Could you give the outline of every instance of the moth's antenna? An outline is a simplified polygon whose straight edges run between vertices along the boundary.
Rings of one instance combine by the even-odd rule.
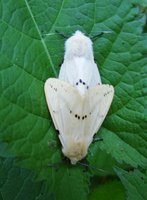
[[[43,34],[46,36],[50,36],[58,34],[54,32],[53,33],[49,33]]]
[[[108,171],[105,170],[96,168],[96,167],[86,164],[87,163],[78,162],[80,165],[85,166],[89,168],[91,168],[97,171],[106,172]]]
[[[56,30],[55,29],[56,34],[58,34],[62,36],[63,38],[67,39],[69,37],[67,36],[63,33]]]
[[[93,40],[94,40],[106,33],[112,33],[112,31],[102,31],[100,32],[95,35],[90,37],[92,41]]]
[[[56,32],[44,34],[45,36],[58,35],[59,35],[66,39],[69,37],[67,36],[63,33],[56,30],[54,31]]]

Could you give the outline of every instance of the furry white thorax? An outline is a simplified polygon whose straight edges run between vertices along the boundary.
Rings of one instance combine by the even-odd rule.
[[[72,56],[82,57],[82,56],[88,59],[93,59],[93,55],[92,42],[88,37],[84,35],[81,31],[77,30],[70,38],[66,40],[65,45],[65,51],[66,49],[64,59],[69,59],[74,57]]]

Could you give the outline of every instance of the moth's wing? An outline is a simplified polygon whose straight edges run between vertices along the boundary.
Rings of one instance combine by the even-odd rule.
[[[56,128],[60,133],[60,139],[64,147],[68,141],[75,140],[87,140],[87,146],[92,141],[93,135],[97,132],[106,116],[110,106],[113,98],[114,92],[113,86],[107,85],[99,85],[92,88],[83,96],[81,96],[76,88],[65,82],[57,79],[50,78],[46,81],[45,86],[45,91],[47,102],[54,124]]]
[[[79,86],[83,86],[85,89],[88,85],[89,88],[98,85],[96,84],[101,84],[101,80],[98,68],[96,64],[93,59],[88,59],[81,57],[78,57],[74,58],[74,60],[76,64],[76,68],[78,72],[77,77],[77,83],[81,78],[82,82]],[[85,85],[83,85],[83,82],[85,82]]]
[[[114,94],[114,90],[113,86],[109,85],[101,84],[103,85],[99,85],[92,88],[87,92],[85,99],[85,104],[87,104],[89,108],[89,113],[88,118],[89,116],[89,122],[90,126],[89,129],[89,133],[91,133],[93,135],[98,131],[100,127],[106,116],[111,104]],[[85,106],[85,112],[87,108]]]
[[[93,75],[92,73],[93,78],[91,79],[90,86],[96,86],[98,84],[102,84],[100,74],[98,68],[98,67],[94,61],[93,61],[92,65],[93,65],[92,69],[93,67]]]
[[[72,85],[75,85],[76,82],[78,77],[76,76],[78,76],[78,72],[76,63],[75,63],[74,59],[65,59],[62,65],[61,64],[61,68],[59,74],[59,79],[69,83]]]
[[[55,116],[57,116],[58,106],[59,108],[59,103],[57,98],[57,94],[56,90],[57,90],[56,84],[56,80],[54,78],[50,78],[46,80],[44,87],[45,94],[46,100],[50,113],[56,129],[58,130],[57,124],[57,120]]]
[[[85,59],[87,58],[80,56],[82,57],[74,57],[71,59],[65,59],[61,67],[59,75],[59,79],[67,82],[74,86],[76,86],[79,91],[81,94],[85,94],[89,88],[94,86],[98,84],[101,84],[101,80],[97,65],[95,63],[93,59]]]
[[[64,60],[60,68],[58,79],[68,82],[67,79],[66,65],[66,63]]]
[[[83,142],[88,149],[88,147],[92,141],[94,135],[99,129],[106,116],[111,104],[113,97],[114,93],[114,89],[113,86],[107,85],[98,85],[88,90],[86,94],[82,96],[78,93],[76,89],[71,89],[71,87],[68,88],[68,93],[66,94],[61,93],[59,94],[60,100],[60,104],[63,105],[61,109],[60,110],[62,121],[60,131],[60,135],[59,135],[62,145],[65,146],[71,142],[71,140],[72,142],[78,141]]]
[[[75,87],[63,81],[56,79],[48,79],[45,84],[45,92],[48,105],[50,112],[56,128],[60,132],[59,137],[63,147],[63,154],[70,158],[72,163],[75,163],[86,155],[87,150],[93,138],[93,136],[97,131],[101,125],[109,109],[113,96],[114,91],[112,86],[104,85],[97,86],[89,90],[86,94],[82,96]]]
[[[84,101],[84,97],[82,97],[76,88],[76,87],[69,85],[71,84],[64,83],[63,88],[64,86],[64,92],[63,89],[58,91],[58,97],[59,106],[60,120],[60,124],[57,122],[58,129],[60,133],[60,135],[59,135],[62,145],[65,146],[68,142],[72,142],[72,140],[77,141],[81,140],[82,139],[82,135],[81,134],[85,124],[81,123]]]
[[[79,94],[78,90],[74,87],[67,83],[58,79],[53,78],[49,78],[45,83],[44,89],[47,103],[56,129],[63,133],[68,129],[67,125],[69,126],[70,121],[68,118],[68,114],[72,112],[71,109],[71,108],[76,107],[75,111],[76,110],[81,108],[77,104],[77,100],[78,102],[81,97]]]

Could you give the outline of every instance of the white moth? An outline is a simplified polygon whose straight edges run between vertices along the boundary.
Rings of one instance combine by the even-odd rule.
[[[98,70],[93,58],[92,44],[91,40],[82,33],[80,31],[76,31],[76,33],[66,41],[65,55],[63,64],[62,64],[59,76],[59,79],[49,78],[45,83],[45,94],[50,113],[54,123],[55,127],[59,132],[59,138],[62,144],[62,151],[64,155],[70,159],[72,164],[75,164],[86,156],[88,148],[91,143],[93,139],[94,134],[98,131],[108,111],[111,104],[113,98],[114,92],[113,86],[102,84]]]

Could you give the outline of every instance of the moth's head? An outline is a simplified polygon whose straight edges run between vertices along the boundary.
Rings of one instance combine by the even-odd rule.
[[[72,164],[76,164],[77,162],[85,157],[87,153],[87,146],[84,142],[80,141],[72,141],[65,147],[64,145],[62,151],[65,156],[69,158]]]
[[[90,38],[86,36],[80,31],[77,30],[70,38],[68,38],[65,44],[65,50],[66,48],[65,56],[71,56],[71,57],[75,56],[82,57],[80,56],[90,57],[92,56],[93,58],[92,47],[92,42]]]

